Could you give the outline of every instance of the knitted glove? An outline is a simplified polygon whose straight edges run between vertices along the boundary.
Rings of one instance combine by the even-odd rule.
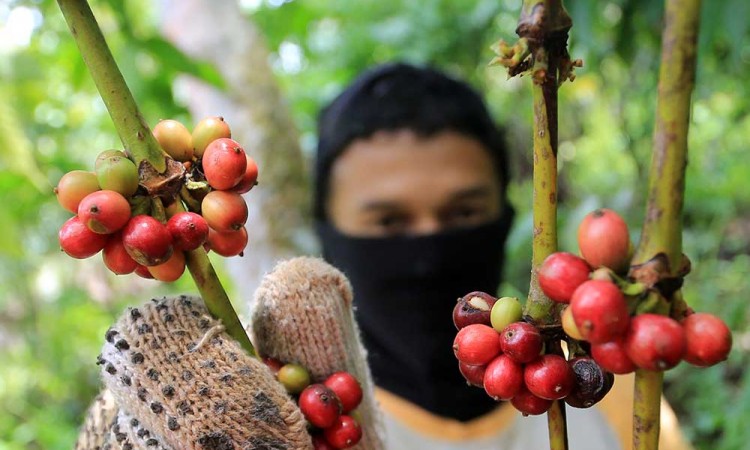
[[[306,422],[296,405],[262,362],[247,355],[224,331],[220,323],[211,318],[200,299],[183,296],[176,298],[153,300],[140,308],[130,308],[105,335],[106,342],[99,360],[106,390],[91,406],[75,450],[108,449],[210,449],[214,450],[247,449],[291,450],[312,448]],[[297,362],[309,367],[316,380],[336,370],[349,370],[362,382],[365,395],[360,411],[365,438],[356,448],[367,450],[383,448],[374,426],[375,418],[370,379],[351,315],[351,293],[343,276],[325,263],[317,261],[317,272],[308,271],[306,280],[292,277],[280,283],[278,275],[287,264],[294,268],[294,263],[283,263],[272,272],[257,293],[259,301],[253,328],[265,331],[256,338],[260,353],[288,362]],[[289,293],[306,300],[300,310],[287,310],[292,316],[276,315],[278,322],[269,328],[263,326],[262,310],[282,312],[283,308],[268,308],[262,305],[288,304]],[[308,348],[303,358],[292,358],[293,354],[273,351],[282,335],[291,347]],[[286,324],[298,321],[314,328],[305,330],[304,326],[286,329]],[[310,356],[316,354],[326,362],[312,367]],[[337,304],[345,307],[330,309],[326,306]],[[314,342],[306,339],[311,335],[319,336]],[[317,260],[302,258],[309,265]],[[272,285],[278,294],[270,292]]]
[[[353,449],[366,450],[383,450],[381,426],[373,395],[373,384],[352,310],[352,291],[350,283],[342,273],[321,259],[308,257],[298,257],[278,264],[273,271],[266,275],[255,294],[252,328],[258,351],[261,355],[273,357],[285,362],[294,362],[302,365],[308,369],[314,382],[321,382],[331,373],[344,370],[355,376],[362,386],[364,394],[362,402],[357,409],[362,420],[363,439]]]

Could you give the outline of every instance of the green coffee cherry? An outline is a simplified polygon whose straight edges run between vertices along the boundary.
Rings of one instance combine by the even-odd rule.
[[[501,297],[493,306],[490,314],[490,318],[492,326],[496,331],[501,332],[511,323],[521,320],[522,316],[522,307],[518,298],[512,297]]]
[[[297,394],[303,391],[311,382],[310,375],[306,368],[298,364],[293,364],[286,364],[279,369],[277,376],[278,380],[286,389],[289,394]]]
[[[133,195],[138,188],[139,182],[139,178],[138,171],[134,163],[129,158],[118,156],[110,156],[98,162],[96,169],[96,174],[100,187],[104,190],[111,190],[119,193],[127,198]]]

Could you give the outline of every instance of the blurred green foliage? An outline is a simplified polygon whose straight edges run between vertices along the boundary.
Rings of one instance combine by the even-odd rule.
[[[55,233],[68,214],[58,207],[51,190],[63,172],[90,167],[98,151],[121,146],[55,3],[48,0],[0,0],[0,205],[0,395],[0,449],[70,449],[86,406],[99,388],[94,362],[104,331],[125,305],[168,292],[192,290],[186,279],[171,287],[107,275],[96,257],[89,261],[73,261],[59,253]],[[530,107],[529,79],[507,80],[503,69],[485,66],[492,56],[488,46],[500,37],[512,41],[520,4],[519,0],[257,0],[240,2],[248,16],[263,30],[272,53],[270,57],[302,135],[302,144],[308,155],[315,143],[315,112],[355,75],[372,64],[398,59],[434,64],[468,80],[485,93],[496,118],[508,129],[514,176],[510,195],[519,212],[511,238],[503,293],[524,293],[528,287],[530,253]],[[697,84],[693,99],[685,216],[684,250],[693,261],[693,273],[686,279],[685,296],[695,309],[712,312],[727,320],[735,334],[735,349],[727,363],[705,370],[683,364],[666,374],[666,392],[695,448],[744,449],[750,436],[745,424],[750,418],[750,309],[745,305],[750,295],[750,190],[746,185],[750,172],[746,146],[750,139],[749,71],[750,67],[750,4],[742,0],[703,3]],[[562,250],[575,251],[575,229],[583,215],[600,205],[614,208],[626,217],[636,240],[643,212],[654,111],[662,13],[660,3],[649,0],[568,1],[574,24],[570,38],[572,56],[586,61],[575,82],[560,90],[560,225]],[[148,122],[168,117],[189,123],[193,121],[174,99],[171,84],[177,73],[190,73],[221,87],[222,81],[213,68],[185,57],[157,34],[155,2],[99,0],[91,2],[114,54]]]

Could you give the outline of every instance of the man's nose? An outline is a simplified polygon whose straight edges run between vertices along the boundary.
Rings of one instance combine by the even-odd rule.
[[[426,235],[438,233],[441,229],[441,223],[439,218],[431,215],[425,215],[427,216],[420,217],[413,224],[410,234],[415,235]]]

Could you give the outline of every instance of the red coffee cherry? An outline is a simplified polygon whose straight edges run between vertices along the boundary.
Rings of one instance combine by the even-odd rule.
[[[275,358],[269,357],[263,357],[262,360],[271,370],[274,375],[277,375],[279,371],[284,365],[281,361]]]
[[[330,388],[338,397],[341,402],[343,413],[347,413],[353,410],[358,406],[362,399],[363,393],[361,386],[354,376],[349,373],[344,371],[332,373],[324,382],[324,385]]]
[[[138,215],[131,218],[122,231],[122,239],[126,250],[133,259],[140,264],[146,266],[153,266],[161,264],[167,261],[171,256],[173,251],[171,234],[163,224],[151,216],[145,215]]]
[[[336,450],[331,444],[330,445],[323,435],[318,435],[316,434],[312,436],[313,450]]]
[[[258,168],[257,164],[253,158],[246,154],[247,162],[247,166],[244,174],[242,178],[238,184],[230,190],[239,194],[243,194],[249,191],[257,184],[258,172]]]
[[[575,383],[573,388],[569,394],[565,397],[565,402],[572,407],[581,408],[587,408],[592,406],[604,398],[611,389],[614,383],[614,374],[605,371],[592,359],[588,357],[577,357],[568,361],[569,366],[571,367],[575,375]]]
[[[240,255],[241,257],[248,242],[248,235],[245,228],[242,228],[238,231],[220,232],[210,229],[207,243],[210,250],[224,257],[230,257]]]
[[[94,233],[80,220],[78,216],[74,216],[64,223],[59,231],[59,243],[63,251],[70,256],[77,259],[83,259],[94,255],[104,248],[110,236]]]
[[[625,351],[629,358],[639,367],[646,370],[659,371],[667,370],[677,365],[685,354],[686,346],[685,332],[678,322],[668,317],[656,314],[639,314],[631,320],[630,327],[623,341]]]
[[[142,278],[147,279],[154,279],[154,278],[149,271],[147,267],[140,264],[139,263],[134,271],[135,274]]]
[[[61,206],[70,212],[76,214],[78,210],[78,206],[81,200],[88,195],[100,189],[96,176],[93,172],[74,170],[63,175],[54,191]]]
[[[586,261],[573,254],[564,252],[557,252],[549,255],[543,262],[538,271],[538,280],[541,288],[546,296],[552,300],[561,303],[569,303],[571,297],[576,288],[589,279],[591,269]]]
[[[594,359],[603,369],[616,374],[627,374],[636,370],[636,366],[626,354],[623,343],[622,338],[619,338],[612,341],[600,344],[593,344],[591,347],[591,354]]]
[[[172,282],[176,281],[181,277],[185,270],[186,265],[184,252],[176,250],[166,262],[153,266],[148,267],[148,271],[150,272],[154,279],[165,282]]]
[[[201,211],[203,217],[211,228],[217,231],[225,232],[230,231],[236,231],[242,228],[246,222],[248,217],[248,208],[246,203],[241,195],[232,192],[215,190],[208,193],[203,199],[201,205]]]
[[[487,366],[484,376],[484,387],[487,394],[495,400],[508,400],[514,397],[523,384],[524,376],[524,371],[523,366],[507,356],[501,354],[491,361]]]
[[[472,324],[479,324],[490,325],[490,316],[491,310],[497,299],[493,296],[484,292],[475,291],[469,293],[458,299],[453,311],[453,322],[458,330]]]
[[[173,239],[173,247],[178,250],[189,251],[197,249],[207,241],[209,232],[209,226],[205,219],[200,215],[192,212],[179,212],[169,219],[166,226]]]
[[[594,268],[605,266],[619,273],[626,271],[629,264],[630,254],[630,239],[627,224],[617,213],[609,209],[597,209],[585,217],[578,228],[578,245],[583,258]]]
[[[298,403],[301,411],[310,424],[316,427],[325,429],[335,424],[341,413],[341,405],[339,399],[331,389],[322,384],[313,384],[304,389],[300,395]]]
[[[528,363],[538,358],[543,347],[543,340],[539,331],[535,326],[525,322],[516,322],[507,326],[500,335],[501,349],[503,353],[519,363]]]
[[[197,123],[192,133],[192,140],[194,148],[194,156],[199,158],[203,156],[205,150],[208,145],[215,140],[221,138],[231,138],[231,131],[229,125],[224,121],[223,117],[207,117]]]
[[[473,386],[483,388],[484,386],[483,382],[485,373],[487,366],[485,365],[470,365],[459,361],[459,370],[460,372],[467,382],[467,384]]]
[[[732,345],[732,334],[728,327],[719,317],[706,313],[694,313],[686,317],[682,322],[685,333],[687,347],[684,359],[691,364],[702,367],[711,366],[727,359]]]
[[[174,159],[181,162],[190,161],[193,157],[193,147],[192,136],[188,129],[181,123],[175,120],[169,119],[162,120],[155,125],[153,129],[153,134],[162,149]]]
[[[101,190],[92,193],[81,200],[78,210],[78,215],[81,221],[85,223],[89,229],[96,233],[103,234],[110,234],[121,229],[129,221],[131,212],[129,202],[120,194],[114,191],[106,190]]]
[[[323,432],[326,439],[335,449],[344,449],[352,447],[361,441],[362,431],[358,422],[351,417],[346,415],[341,415],[332,426],[325,428]]]
[[[473,324],[465,327],[458,331],[453,346],[454,353],[458,360],[471,365],[483,365],[488,363],[500,353],[500,339],[498,333],[492,328],[486,325],[478,324]]]
[[[568,395],[575,385],[575,376],[572,370],[563,357],[552,354],[547,354],[526,365],[524,369],[524,382],[529,391],[535,395],[544,399],[553,400],[561,399]]]
[[[221,138],[213,141],[208,145],[202,158],[203,171],[207,181],[214,189],[221,190],[227,190],[232,188],[238,184],[242,179],[246,171],[247,165],[247,159],[244,149],[234,140],[227,138]]]
[[[111,237],[103,249],[102,255],[105,266],[115,274],[120,275],[132,273],[137,268],[138,264],[127,252],[122,242],[121,234],[119,233]]]
[[[578,287],[571,298],[570,306],[575,323],[581,335],[592,344],[596,344],[610,341],[624,334],[628,327],[629,315],[625,298],[617,286],[613,283],[600,280],[589,280]]]
[[[548,411],[552,405],[553,400],[543,399],[530,392],[524,385],[519,390],[511,400],[511,404],[520,412],[525,416],[532,415],[539,415]]]

